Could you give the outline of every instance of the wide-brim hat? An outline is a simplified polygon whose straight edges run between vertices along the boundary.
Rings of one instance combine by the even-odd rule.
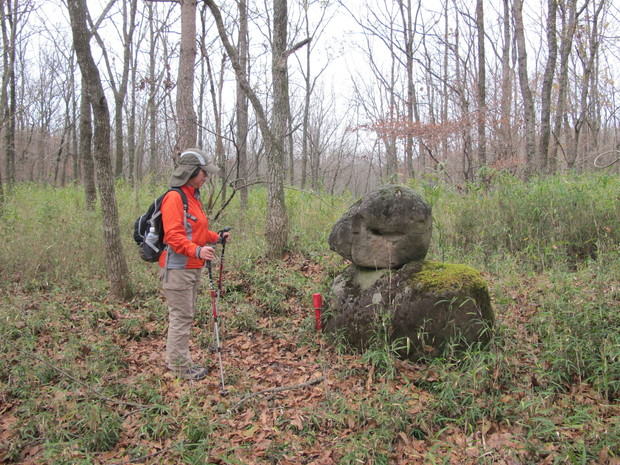
[[[177,167],[170,177],[169,184],[172,187],[180,187],[186,183],[197,168],[200,168],[207,173],[218,173],[220,168],[208,162],[208,158],[202,149],[191,148],[184,151],[179,157]]]

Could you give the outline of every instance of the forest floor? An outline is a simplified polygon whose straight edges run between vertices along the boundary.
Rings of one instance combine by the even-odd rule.
[[[544,275],[513,283],[499,283],[487,276],[502,334],[516,339],[501,344],[503,355],[476,361],[469,368],[451,364],[419,364],[390,358],[390,353],[350,354],[314,330],[314,311],[307,290],[325,279],[322,267],[304,256],[289,257],[277,273],[305,277],[306,295],[291,286],[281,286],[279,312],[267,311],[258,287],[239,269],[224,272],[224,287],[236,296],[223,295],[219,302],[220,330],[226,394],[222,393],[217,354],[208,349],[213,342],[208,291],[199,298],[199,314],[192,335],[192,354],[211,369],[207,379],[196,382],[179,381],[164,368],[165,332],[162,295],[146,303],[136,300],[124,306],[87,301],[77,293],[40,288],[28,293],[22,282],[6,300],[25,314],[59,307],[67,318],[47,319],[26,341],[18,325],[8,338],[10,350],[6,360],[13,369],[0,380],[0,463],[39,464],[43,463],[150,464],[196,463],[219,464],[427,464],[530,464],[579,463],[620,464],[620,406],[616,399],[605,399],[590,381],[574,379],[558,390],[544,379],[544,366],[550,362],[539,357],[538,337],[529,326],[540,310],[536,297],[544,290],[554,291]],[[610,305],[617,303],[619,292],[612,282],[607,298]],[[586,289],[588,283],[573,283]]]

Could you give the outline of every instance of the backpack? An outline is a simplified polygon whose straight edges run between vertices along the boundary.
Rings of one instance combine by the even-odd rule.
[[[147,262],[157,262],[166,246],[163,241],[164,237],[164,231],[160,209],[163,199],[168,192],[175,191],[179,193],[182,199],[185,213],[187,216],[188,204],[186,194],[179,188],[171,188],[153,202],[149,207],[146,212],[136,219],[134,226],[134,240],[138,246],[140,257]]]

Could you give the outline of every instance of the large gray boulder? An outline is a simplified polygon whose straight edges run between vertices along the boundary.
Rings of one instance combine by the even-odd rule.
[[[441,354],[446,347],[462,348],[475,343],[485,343],[489,341],[494,318],[486,282],[477,270],[468,266],[443,263],[423,260],[409,263],[397,270],[378,269],[374,270],[351,265],[335,278],[332,287],[333,296],[329,304],[329,317],[325,325],[325,332],[339,335],[352,346],[363,350],[369,347],[376,336],[386,338],[398,348],[399,354],[404,358],[418,360],[424,357],[435,357]]]
[[[388,185],[374,190],[354,204],[335,224],[328,238],[328,242],[332,250],[359,266],[373,269],[398,268],[409,262],[425,259],[430,244],[432,228],[432,210],[429,204],[411,188],[395,185]]]

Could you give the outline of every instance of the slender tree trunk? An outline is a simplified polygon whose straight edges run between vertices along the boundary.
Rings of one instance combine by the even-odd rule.
[[[95,177],[94,163],[92,155],[92,129],[91,106],[85,91],[86,84],[83,78],[81,88],[83,89],[80,100],[79,137],[79,152],[82,160],[83,174],[83,182],[85,189],[86,209],[93,212],[96,206],[97,196]]]
[[[205,51],[204,57],[207,67],[208,80],[210,89],[211,99],[213,103],[213,113],[215,125],[215,158],[220,169],[219,175],[222,183],[222,202],[226,202],[226,193],[225,188],[227,175],[226,172],[226,162],[222,134],[222,130],[221,97],[221,93],[223,82],[221,77],[223,73],[220,73],[220,79],[216,90],[216,84],[210,60]],[[222,62],[222,67],[225,65]]]
[[[287,122],[286,141],[285,152],[288,153],[289,181],[290,186],[295,184],[295,170],[294,147],[292,117],[292,113],[290,103],[290,99],[287,98]],[[286,80],[287,84],[287,95],[289,95],[288,86],[289,79],[288,76],[288,65],[287,67],[287,76]]]
[[[415,92],[413,68],[414,68],[414,54],[413,45],[415,24],[412,17],[412,5],[411,0],[399,0],[398,2],[403,24],[403,39],[405,43],[405,59],[407,90],[407,99],[405,103],[407,118],[408,123],[413,124],[415,117],[415,109],[417,105],[417,97]],[[413,165],[413,145],[414,143],[412,131],[406,131],[405,142],[405,179],[413,179],[415,176]]]
[[[274,92],[274,124],[273,129],[268,123],[262,103],[249,84],[246,71],[240,64],[237,50],[230,43],[220,11],[213,0],[204,0],[212,13],[221,39],[240,83],[253,107],[265,143],[268,157],[267,212],[265,231],[268,250],[267,254],[271,258],[281,257],[285,254],[288,238],[288,216],[285,205],[283,180],[285,175],[284,166],[284,131],[286,131],[286,121],[278,111],[282,109],[282,86],[275,85],[282,79],[281,67],[286,68],[286,62],[288,54],[286,50],[273,54]],[[274,31],[274,43],[278,43],[277,49],[281,46],[286,47],[286,0],[275,0]]]
[[[460,56],[461,42],[461,37],[459,31],[458,16],[457,21],[453,50],[455,61],[455,79],[456,83],[454,89],[459,98],[460,109],[462,118],[465,122],[462,126],[461,132],[463,144],[462,148],[461,169],[464,181],[468,181],[472,179],[472,170],[473,166],[472,159],[472,145],[471,124],[469,120],[470,110],[471,103],[468,96],[466,70],[465,70]]]
[[[503,38],[501,64],[501,74],[502,78],[501,85],[500,121],[499,126],[499,151],[498,158],[503,159],[507,159],[511,154],[511,132],[510,130],[512,122],[511,114],[512,102],[512,78],[513,72],[510,66],[511,31],[510,12],[511,12],[509,0],[503,0]]]
[[[177,156],[185,149],[196,146],[197,134],[196,115],[194,109],[193,93],[195,72],[196,46],[196,0],[179,0],[181,5],[181,41],[177,85],[177,98],[176,102],[177,120],[177,137],[175,151]]]
[[[78,132],[79,128],[79,104],[76,90],[77,88],[75,80],[76,71],[75,67],[77,64],[75,61],[75,54],[71,53],[71,75],[70,79],[71,107],[71,151],[73,158],[73,181],[76,186],[80,184],[82,167],[79,155],[79,136]]]
[[[127,151],[128,173],[130,184],[135,187],[136,183],[136,168],[135,170],[137,156],[136,143],[136,89],[138,84],[136,81],[136,61],[132,59],[131,72],[131,77],[130,81],[131,85],[129,94],[130,100],[130,106],[127,113]],[[142,145],[140,145],[141,150]]]
[[[274,136],[268,151],[267,183],[267,205],[266,234],[268,246],[267,254],[269,258],[279,258],[283,257],[287,247],[288,237],[288,217],[285,204],[284,189],[285,165],[285,143],[288,124],[288,111],[289,105],[287,63],[287,27],[288,19],[287,0],[273,0],[274,13],[273,26],[272,72],[273,92],[273,105],[272,128]]]
[[[206,47],[206,23],[205,10],[206,6],[200,11],[201,31],[198,40],[200,53],[202,59],[199,59],[198,97],[197,102],[197,146],[201,149],[204,139],[204,107],[206,99],[206,89],[208,84],[211,84],[211,89],[213,88],[209,57]]]
[[[448,12],[448,1],[446,0],[444,10],[444,24],[443,31],[445,38],[445,45],[443,48],[443,66],[442,87],[440,124],[444,124],[448,122],[449,114],[449,104],[450,100],[449,95],[449,75],[450,71],[449,64],[450,46],[448,38],[450,35],[450,22]],[[447,135],[442,135],[441,140],[442,159],[447,159],[449,145]],[[428,166],[432,166],[436,170],[436,161],[428,155]],[[429,155],[428,151],[424,151]]]
[[[302,142],[301,165],[301,178],[300,185],[301,189],[305,189],[307,177],[307,168],[309,156],[309,120],[311,96],[312,91],[311,86],[311,51],[309,46],[306,50],[305,59],[306,68],[304,78],[304,102],[302,130]],[[304,24],[307,37],[310,35],[308,8],[306,7],[304,19]],[[315,180],[313,179],[312,185],[315,186]]]
[[[158,160],[157,141],[157,111],[156,98],[157,94],[156,73],[156,36],[154,26],[154,21],[153,6],[151,2],[147,2],[148,7],[149,25],[149,76],[148,89],[149,95],[147,104],[147,108],[149,124],[149,170],[154,173],[159,166]],[[137,178],[141,181],[142,171],[142,167],[139,163],[137,171]]]
[[[11,62],[11,68],[9,72],[8,91],[8,105],[6,109],[6,123],[5,136],[6,152],[7,174],[7,180],[10,188],[16,183],[16,147],[15,143],[16,121],[16,87],[14,63],[14,52],[10,52],[13,56]]]
[[[221,60],[219,77],[217,89],[217,100],[213,100],[219,102],[218,109],[219,107],[218,116],[216,119],[216,160],[218,161],[220,169],[221,191],[221,207],[225,206],[227,199],[227,183],[229,176],[228,171],[227,154],[224,145],[223,131],[222,114],[223,100],[224,78],[226,67],[226,54],[224,54]]]
[[[238,77],[237,80],[237,99],[236,103],[237,123],[237,159],[238,173],[237,177],[238,181],[241,186],[239,190],[241,207],[241,211],[247,210],[248,204],[248,190],[247,186],[248,178],[248,134],[249,130],[248,97]],[[248,50],[249,46],[248,25],[248,6],[246,0],[239,0],[236,5],[239,10],[239,35],[238,39],[239,59],[239,66],[247,74],[248,64]]]
[[[385,146],[386,158],[386,163],[385,178],[391,183],[398,183],[398,177],[397,139],[395,132],[387,130],[382,137]],[[387,117],[390,122],[395,122],[399,117],[399,112],[397,108],[395,91],[396,77],[397,60],[395,48],[395,37],[390,37],[388,44],[390,51],[390,73],[387,91],[389,93],[388,102],[389,107]]]
[[[248,149],[247,145],[249,128],[248,97],[240,82],[239,77],[236,80],[236,103],[237,135],[238,181],[240,185],[240,197],[241,211],[246,211],[248,204],[248,189],[247,185],[248,177]],[[248,8],[246,0],[238,0],[239,20],[238,44],[239,56],[239,67],[247,73],[248,63],[249,44],[248,27]]]
[[[585,36],[584,41],[583,54],[580,58],[583,64],[583,75],[580,81],[579,98],[579,106],[578,115],[574,124],[574,134],[572,142],[569,148],[567,159],[568,167],[572,169],[575,165],[580,151],[579,147],[581,132],[588,118],[590,88],[592,84],[591,82],[595,61],[600,44],[599,29],[599,16],[606,1],[601,0],[597,6],[595,3],[595,10],[589,22],[590,27],[583,31]]]
[[[0,26],[2,30],[2,49],[3,69],[1,95],[0,100],[2,116],[2,125],[5,129],[5,156],[6,182],[10,191],[16,180],[15,155],[16,99],[15,76],[17,31],[18,26],[18,0],[10,0],[0,3]]]
[[[62,157],[64,150],[69,127],[66,121],[65,123],[65,127],[62,134],[59,146],[56,157],[55,166],[54,178],[52,183],[54,186],[58,186],[59,177],[63,177],[61,172],[63,165],[63,161]],[[61,182],[60,185],[64,187],[64,183]]]
[[[107,102],[101,81],[100,75],[92,56],[89,43],[91,37],[86,24],[87,12],[85,0],[73,0],[68,3],[68,7],[73,35],[73,42],[81,72],[86,86],[82,91],[87,93],[90,104],[93,110],[95,131],[94,136],[95,159],[97,171],[97,178],[101,200],[104,243],[105,248],[112,296],[121,299],[126,299],[132,296],[132,286],[120,236],[119,218],[115,194],[114,180],[111,163],[110,148],[110,116]]]
[[[483,0],[477,0],[476,5],[476,17],[478,48],[478,97],[477,128],[478,136],[478,163],[479,167],[483,167],[487,164],[486,145],[486,116],[487,112],[486,103],[486,67],[485,44]]]
[[[515,36],[517,45],[518,57],[518,70],[521,93],[524,103],[524,114],[526,145],[525,149],[526,153],[526,174],[532,174],[535,170],[536,142],[536,126],[534,101],[531,89],[529,83],[526,47],[522,14],[523,6],[523,0],[514,0],[514,4],[513,8],[515,21]]]
[[[538,155],[540,163],[540,169],[548,172],[549,168],[548,163],[549,148],[551,131],[551,97],[557,60],[558,47],[557,42],[557,31],[556,22],[557,16],[558,0],[548,0],[547,33],[547,40],[548,56],[543,77],[541,96],[541,113],[540,136]]]
[[[120,179],[123,175],[124,150],[123,117],[123,112],[127,93],[131,59],[131,50],[133,38],[133,34],[136,24],[135,20],[137,8],[137,0],[123,0],[122,5],[123,10],[122,21],[123,47],[123,67],[118,88],[114,88],[115,112],[114,118],[115,122],[115,176]],[[129,168],[131,171],[131,164]]]

